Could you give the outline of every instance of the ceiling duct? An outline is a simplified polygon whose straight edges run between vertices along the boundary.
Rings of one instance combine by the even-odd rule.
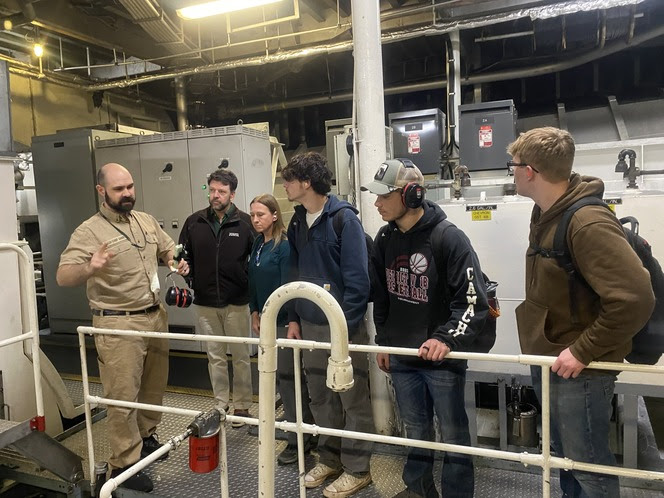
[[[194,50],[198,47],[185,36],[180,22],[174,22],[161,8],[156,0],[118,0],[130,15],[135,23],[141,26],[141,28],[166,50],[174,55],[184,52]]]

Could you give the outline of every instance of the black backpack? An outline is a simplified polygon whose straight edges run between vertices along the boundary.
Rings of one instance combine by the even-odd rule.
[[[366,231],[364,232],[367,251],[367,257],[368,255],[367,265],[369,273],[370,285],[370,290],[368,302],[373,302],[373,297],[374,293],[373,291],[375,284],[375,280],[373,275],[371,261],[373,253],[373,239]],[[344,221],[342,213],[344,209],[339,209],[333,216],[333,228],[338,240],[340,239],[343,228]]]
[[[632,350],[625,358],[631,363],[647,364],[652,365],[658,362],[664,350],[664,274],[660,265],[652,253],[652,247],[638,233],[639,222],[632,216],[619,219],[622,226],[629,223],[630,227],[623,227],[627,240],[640,259],[643,265],[649,272],[656,303],[654,310],[649,320],[639,332],[632,338]],[[570,308],[572,323],[578,323],[576,289],[579,283],[585,284],[585,279],[576,271],[567,242],[567,234],[571,218],[578,209],[588,205],[594,205],[603,206],[610,209],[606,203],[598,197],[591,196],[580,199],[567,208],[564,213],[554,235],[553,249],[545,249],[537,247],[530,248],[544,257],[554,258],[567,274],[570,299]]]
[[[489,315],[485,321],[483,326],[472,345],[465,349],[466,352],[488,353],[495,344],[496,339],[497,319],[500,315],[500,308],[498,299],[496,293],[498,283],[492,280],[483,273],[486,286],[487,298],[489,306]],[[437,256],[437,249],[443,245],[443,236],[445,231],[449,228],[456,225],[445,219],[437,224],[431,232],[431,244],[435,261],[439,272],[439,281],[446,283],[447,281],[446,269],[440,258],[440,255]],[[449,303],[451,299],[447,285],[444,285],[445,293],[445,302]]]

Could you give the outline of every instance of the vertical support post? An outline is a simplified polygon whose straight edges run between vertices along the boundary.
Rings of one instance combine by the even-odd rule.
[[[550,367],[545,365],[541,366],[542,372],[541,377],[542,387],[541,385],[542,397],[541,403],[542,409],[542,454],[543,460],[542,481],[542,494],[543,498],[550,498],[551,488],[551,475],[550,458],[551,438],[550,423]]]
[[[460,41],[459,30],[455,30],[449,33],[452,50],[452,59],[454,79],[453,82],[448,81],[448,85],[453,84],[452,88],[454,93],[453,99],[454,104],[452,109],[448,109],[448,113],[453,114],[453,130],[455,143],[459,145],[459,129],[458,125],[459,121],[459,107],[462,103],[461,94],[461,83],[460,76],[461,72],[460,63]]]
[[[177,127],[178,131],[185,131],[188,126],[187,108],[186,89],[186,82],[183,76],[175,77],[176,106],[177,118]]]
[[[353,0],[351,4],[355,86],[354,97],[356,105],[357,126],[356,141],[358,142],[356,162],[356,173],[355,178],[360,184],[355,186],[355,190],[359,193],[359,186],[372,180],[374,174],[380,163],[386,160],[384,94],[382,56],[380,37],[380,16],[378,0]],[[360,195],[358,206],[365,229],[374,236],[383,223],[373,205],[374,195]]]
[[[8,65],[6,61],[0,60],[0,152],[8,152],[13,150],[13,143],[11,123],[11,103],[10,86]]]

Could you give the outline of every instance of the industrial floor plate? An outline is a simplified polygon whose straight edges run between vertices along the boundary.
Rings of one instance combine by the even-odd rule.
[[[220,480],[219,469],[207,474],[196,474],[190,471],[188,464],[188,451],[186,442],[180,448],[172,452],[167,460],[153,464],[147,471],[155,485],[153,493],[144,496],[161,497],[199,497],[212,498],[220,496]],[[248,433],[247,426],[235,430],[227,424],[228,466],[229,494],[233,498],[255,497],[258,493],[258,439]],[[499,469],[486,466],[476,466],[475,496],[481,498],[532,498],[542,495],[542,484],[540,474]],[[404,457],[395,451],[376,451],[371,459],[372,484],[355,495],[358,498],[378,498],[391,497],[404,488],[401,478]],[[281,466],[275,464],[276,471],[274,496],[278,498],[294,498],[299,496],[297,465]],[[214,406],[213,398],[201,395],[167,392],[164,399],[164,405],[195,410],[208,410]],[[191,420],[182,416],[165,414],[157,432],[162,441],[184,431]],[[106,430],[106,418],[93,424],[95,456],[97,461],[106,460],[110,453]],[[87,476],[88,472],[86,431],[79,431],[61,442],[71,450],[85,458],[84,467]],[[622,498],[661,498],[664,494],[660,491],[652,491],[623,487]],[[82,387],[80,382],[65,381],[75,402],[82,401]],[[314,498],[322,496],[322,487],[307,491],[307,497]],[[562,496],[554,477],[551,496],[556,498]],[[306,469],[311,468],[315,463],[315,456],[309,454],[306,458]],[[101,385],[91,383],[91,394],[101,394]],[[285,447],[285,441],[277,441],[276,454]],[[253,417],[257,415],[258,405],[254,404],[250,412]],[[437,461],[436,472],[439,480],[441,463]]]

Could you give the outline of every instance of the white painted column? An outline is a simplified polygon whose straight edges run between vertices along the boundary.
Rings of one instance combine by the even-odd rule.
[[[358,158],[359,184],[370,183],[379,165],[386,158],[384,94],[382,56],[380,37],[380,16],[378,0],[352,0],[352,21],[355,89],[354,93],[357,121]],[[373,205],[375,195],[368,193],[359,193],[359,185],[355,186],[359,200],[358,204],[364,228],[373,237],[384,223]]]
[[[355,177],[360,183],[354,187],[358,197],[357,203],[364,230],[373,237],[384,223],[373,204],[376,196],[368,192],[361,192],[359,186],[370,182],[379,166],[386,158],[384,95],[379,0],[352,0],[352,26],[354,49],[354,104],[356,112],[357,139]],[[380,434],[391,435],[395,428],[394,405],[390,392],[387,375],[379,369],[374,355],[369,355],[369,368],[372,408],[376,430]],[[375,344],[375,327],[373,321],[373,306],[370,302],[367,315],[367,326],[371,343]]]

